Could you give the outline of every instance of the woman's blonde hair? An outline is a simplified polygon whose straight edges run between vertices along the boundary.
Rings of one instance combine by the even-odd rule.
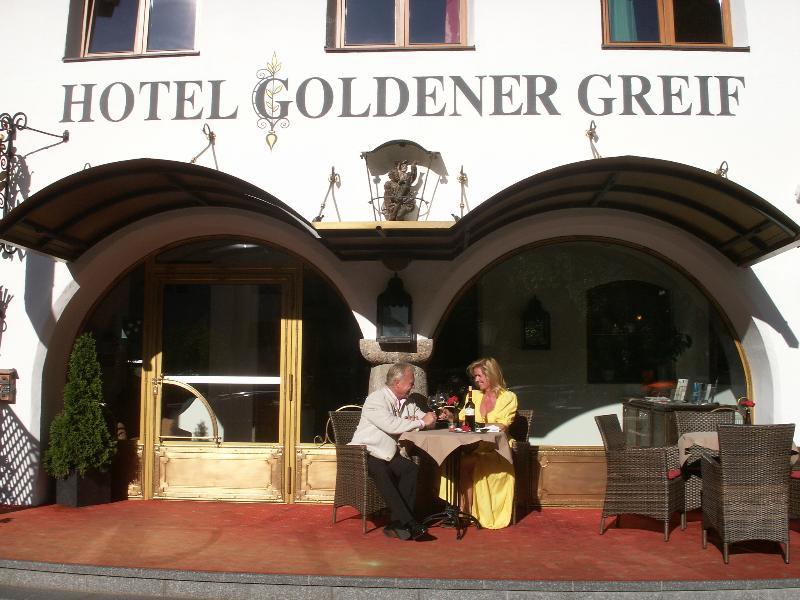
[[[489,384],[489,387],[496,392],[508,388],[500,366],[496,359],[492,357],[484,357],[472,362],[467,368],[467,373],[471,381],[474,377],[473,372],[475,368],[481,368],[486,376]]]

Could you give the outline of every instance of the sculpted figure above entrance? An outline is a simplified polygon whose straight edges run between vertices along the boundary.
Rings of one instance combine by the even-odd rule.
[[[394,163],[394,167],[387,174],[389,179],[384,183],[384,194],[382,212],[387,221],[405,220],[402,218],[412,212],[416,206],[415,201],[416,194],[412,191],[412,186],[417,176],[417,168],[416,161],[401,160]]]

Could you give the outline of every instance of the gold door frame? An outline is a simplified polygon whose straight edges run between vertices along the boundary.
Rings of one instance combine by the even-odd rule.
[[[277,443],[217,443],[215,447],[227,448],[247,454],[258,454],[258,449],[262,448],[273,456],[277,453],[282,454],[280,497],[268,499],[291,503],[294,498],[295,475],[293,459],[299,439],[301,391],[300,387],[302,324],[302,278],[300,269],[283,268],[217,267],[190,265],[158,264],[151,258],[146,265],[143,340],[143,368],[140,421],[143,466],[142,473],[142,496],[146,499],[154,498],[158,453],[166,444],[162,444],[160,437],[162,366],[163,288],[167,283],[224,284],[272,284],[281,286],[280,361],[279,430]],[[182,447],[202,454],[202,444],[183,441]],[[257,498],[248,497],[240,499],[252,500]]]

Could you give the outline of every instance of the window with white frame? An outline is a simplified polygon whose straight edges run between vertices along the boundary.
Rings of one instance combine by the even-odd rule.
[[[730,7],[730,0],[603,0],[603,16],[604,43],[610,46],[619,45],[630,46],[715,47],[732,46]]]
[[[138,55],[195,51],[197,0],[86,0],[83,56],[112,55]]]
[[[337,0],[337,9],[335,47],[361,49],[428,48],[465,46],[467,41],[466,30],[467,0]]]

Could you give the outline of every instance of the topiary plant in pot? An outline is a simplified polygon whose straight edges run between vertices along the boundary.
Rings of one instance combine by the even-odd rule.
[[[49,445],[44,457],[44,466],[47,472],[57,480],[57,503],[69,506],[80,506],[110,502],[110,477],[107,471],[116,452],[116,441],[113,437],[104,414],[101,369],[97,356],[94,338],[89,332],[77,337],[69,360],[67,380],[63,395],[63,409],[51,423]]]

